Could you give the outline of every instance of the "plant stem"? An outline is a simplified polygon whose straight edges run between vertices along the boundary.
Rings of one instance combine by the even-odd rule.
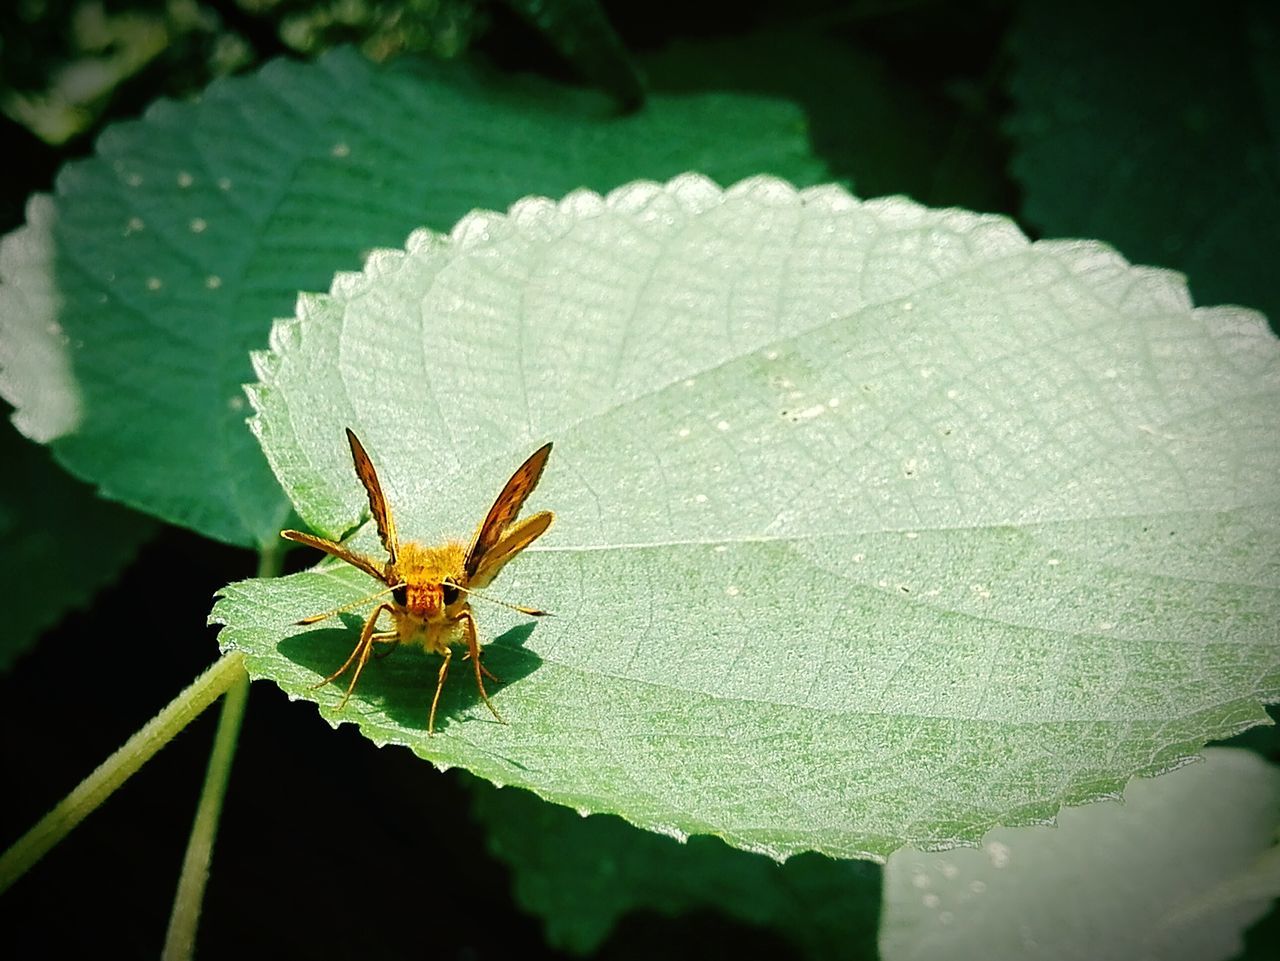
[[[247,701],[250,677],[242,670],[227,692],[183,862],[162,955],[163,961],[183,961],[194,956],[195,939],[221,812]],[[278,576],[282,557],[279,549],[274,545],[263,549],[259,559],[258,577]]]
[[[249,691],[249,676],[242,670],[228,692],[224,701],[204,784],[186,850],[162,955],[163,961],[177,961],[193,957],[196,933],[221,811]]]
[[[161,748],[240,678],[244,676],[243,655],[237,652],[222,657],[210,667],[83,781],[0,857],[0,892],[4,891],[108,797]]]

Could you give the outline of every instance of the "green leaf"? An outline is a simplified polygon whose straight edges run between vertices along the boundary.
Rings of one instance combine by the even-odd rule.
[[[1115,245],[1128,257],[1186,271],[1197,301],[1244,303],[1267,312],[1274,323],[1280,312],[1273,252],[1280,204],[1280,60],[1276,57],[1274,19],[1266,16],[1261,5],[1225,12],[1209,5],[1179,4],[1174,12],[1158,0],[1121,4],[1094,2],[1073,5],[1070,18],[1048,4],[1023,4],[1010,38],[1016,61],[1010,88],[1017,108],[1009,128],[1018,147],[1012,170],[1025,187],[1025,218],[1051,235],[1097,237]]]
[[[118,125],[103,135],[94,157],[63,170],[54,196],[33,198],[27,225],[6,239],[0,270],[0,392],[17,406],[16,422],[25,435],[52,445],[59,462],[112,498],[218,539],[252,546],[274,541],[289,509],[244,423],[247,412],[240,384],[252,378],[247,352],[265,343],[271,319],[291,312],[298,289],[323,289],[336,269],[356,267],[369,247],[400,243],[418,225],[446,227],[475,207],[504,207],[529,191],[560,193],[586,184],[602,190],[638,176],[667,177],[694,165],[730,179],[763,169],[812,183],[822,170],[808,153],[800,112],[784,104],[728,95],[654,99],[646,110],[624,118],[612,116],[605,98],[529,79],[509,80],[476,70],[405,59],[389,70],[376,68],[349,51],[339,51],[310,66],[277,61],[252,77],[213,84],[198,104],[157,103],[140,122]]]
[[[1131,784],[1122,803],[1061,812],[1056,829],[1033,828],[995,829],[980,849],[931,854],[903,850],[889,859],[886,869],[881,947],[884,960],[923,959],[1075,958],[1225,961],[1241,951],[1243,929],[1263,915],[1280,890],[1273,845],[1280,820],[1280,771],[1248,752],[1217,748],[1205,751],[1205,761],[1155,781]],[[1255,884],[1270,862],[1269,885]]]
[[[804,850],[882,858],[901,846],[977,841],[992,825],[1040,822],[1063,805],[1115,794],[1131,776],[1172,769],[1210,740],[1263,721],[1262,702],[1280,699],[1280,501],[1273,411],[1280,396],[1280,348],[1258,315],[1235,309],[1193,310],[1176,275],[1131,267],[1099,244],[1029,243],[1006,219],[922,208],[899,198],[862,203],[833,187],[800,192],[767,177],[724,191],[695,177],[521,204],[507,216],[473,215],[445,238],[418,233],[405,252],[382,252],[276,328],[253,395],[262,445],[301,516],[326,536],[349,530],[368,510],[341,432],[352,426],[374,458],[403,538],[467,537],[512,469],[543,440],[557,445],[529,509],[555,509],[557,524],[490,589],[500,598],[556,612],[533,625],[504,608],[477,604],[504,725],[492,722],[464,673],[446,686],[439,737],[425,731],[437,660],[404,650],[370,668],[344,714],[334,712],[341,690],[311,688],[350,652],[359,618],[323,631],[291,622],[371,592],[369,578],[347,569],[230,586],[214,612],[224,648],[245,651],[249,672],[320,704],[325,718],[356,722],[366,736],[556,801],[675,835],[706,833],[779,858]]]
[[[0,428],[0,532],[4,548],[0,555],[0,604],[5,612],[4,629],[0,634],[0,671],[9,668],[20,654],[35,642],[41,632],[57,623],[66,613],[87,603],[97,591],[112,582],[156,528],[148,519],[101,500],[50,461],[47,453],[6,426]]]
[[[582,955],[593,951],[607,938],[617,921],[629,912],[647,909],[674,916],[700,909],[713,908],[743,922],[776,930],[807,957],[826,959],[877,959],[876,935],[880,905],[881,869],[864,861],[833,860],[818,854],[801,854],[781,865],[762,855],[736,851],[715,838],[691,838],[686,844],[635,829],[614,816],[580,817],[568,809],[542,802],[527,792],[509,789],[500,791],[476,781],[474,813],[486,829],[492,853],[512,867],[515,896],[524,909],[543,919],[550,944]]]

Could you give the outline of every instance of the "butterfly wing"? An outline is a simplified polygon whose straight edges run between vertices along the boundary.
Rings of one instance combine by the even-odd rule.
[[[507,529],[516,519],[525,501],[537,484],[544,469],[553,444],[547,443],[532,454],[515,472],[504,487],[477,531],[466,556],[465,569],[470,583],[484,564],[485,558],[504,537]]]
[[[495,578],[505,564],[540,536],[550,525],[554,518],[553,512],[543,511],[510,526],[504,536],[482,557],[475,573],[470,577],[468,586],[478,589],[483,589]]]
[[[396,563],[398,542],[390,508],[384,496],[373,464],[359,440],[351,429],[347,427],[346,432],[356,472],[367,493],[371,511],[375,521],[382,544],[389,554],[391,563]]]
[[[281,536],[292,541],[318,549],[347,563],[381,581],[386,581],[382,568],[373,560],[355,552],[341,544],[296,530],[282,530]]]

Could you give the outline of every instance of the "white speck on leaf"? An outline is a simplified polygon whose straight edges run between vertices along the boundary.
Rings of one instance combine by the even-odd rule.
[[[988,857],[992,866],[998,869],[1006,867],[1009,863],[1011,858],[1011,851],[1009,847],[1003,843],[999,842],[991,842],[986,845]]]

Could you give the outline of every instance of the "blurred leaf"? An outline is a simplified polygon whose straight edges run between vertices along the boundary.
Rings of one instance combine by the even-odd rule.
[[[639,106],[645,97],[642,84],[625,46],[610,22],[598,0],[507,0],[508,5],[537,29],[546,41],[577,69],[581,76],[614,96],[622,106],[631,109]]]
[[[1153,961],[1225,961],[1241,950],[1243,929],[1263,915],[1280,890],[1274,842],[1280,823],[1280,771],[1248,752],[1212,748],[1205,752],[1205,761],[1154,781],[1136,781],[1125,790],[1124,803],[1061,811],[1056,828],[995,829],[980,849],[931,854],[903,850],[890,858],[886,868],[881,946],[885,961],[1038,959],[1103,961],[1141,958]]]
[[[1280,699],[1280,454],[1273,420],[1280,389],[1279,344],[1256,314],[1236,309],[1193,310],[1178,276],[1132,267],[1098,244],[1029,243],[1008,221],[892,200],[861,203],[835,187],[798,192],[767,177],[724,191],[695,176],[598,195],[584,192],[463,220],[448,238],[419,232],[406,252],[381,252],[273,330],[273,352],[258,357],[254,429],[301,516],[326,536],[350,529],[367,510],[341,431],[351,425],[373,455],[403,538],[467,537],[512,469],[544,439],[557,445],[530,509],[555,509],[558,522],[493,588],[499,597],[556,612],[493,643],[487,661],[505,682],[494,698],[510,725],[493,723],[464,674],[446,686],[441,736],[425,736],[435,661],[408,649],[370,667],[346,712],[334,713],[342,691],[311,687],[348,655],[359,616],[327,630],[291,626],[299,618],[370,593],[369,578],[347,569],[231,585],[214,612],[224,648],[245,651],[249,671],[320,705],[325,718],[357,722],[366,736],[587,811],[612,813],[665,834],[708,833],[758,853],[884,857],[901,846],[978,841],[993,825],[1049,819],[1060,805],[1113,795],[1133,776],[1172,769],[1207,741],[1265,721],[1261,702]],[[523,618],[486,605],[478,616],[489,640]]]
[[[1004,146],[978,118],[929,97],[919,84],[893,73],[890,66],[853,42],[815,31],[767,29],[750,35],[705,41],[678,41],[642,63],[656,90],[692,92],[708,89],[735,90],[785,98],[800,105],[807,113],[814,150],[862,196],[904,193],[924,203],[992,210],[1004,204]]]
[[[474,0],[236,0],[237,4],[255,14],[278,20],[280,39],[294,49],[313,56],[343,43],[356,44],[365,55],[379,63],[406,52],[422,52],[443,58],[456,56],[468,45],[481,20],[483,7]]]
[[[1098,237],[1116,245],[1127,257],[1186,271],[1198,302],[1243,303],[1280,318],[1280,290],[1275,281],[1274,248],[1280,214],[1280,36],[1273,10],[1264,5],[1220,7],[1193,3],[1144,2],[1112,4],[1096,1],[1073,5],[1070,17],[1051,4],[1024,3],[1011,39],[1017,60],[1011,87],[1018,108],[1010,128],[1019,150],[1012,169],[1025,186],[1025,217],[1051,235]]]
[[[1236,961],[1271,961],[1280,955],[1280,901],[1274,901],[1268,914],[1245,933],[1245,947],[1243,952],[1237,956]]]
[[[93,492],[50,462],[48,454],[6,426],[0,428],[0,459],[5,465],[0,474],[0,538],[5,546],[0,555],[0,604],[5,611],[4,630],[0,632],[0,670],[9,669],[17,657],[34,643],[43,630],[56,624],[69,611],[85,605],[98,590],[112,582],[156,528],[148,519],[94,497]]]
[[[214,84],[198,104],[157,103],[140,122],[118,125],[102,136],[96,157],[64,169],[55,196],[33,198],[27,225],[6,239],[0,298],[0,391],[16,405],[19,430],[52,446],[59,461],[113,498],[218,539],[245,545],[273,543],[289,509],[244,423],[242,383],[251,378],[248,351],[265,343],[270,318],[290,312],[297,290],[323,288],[336,269],[356,266],[370,246],[400,244],[414,226],[447,226],[475,207],[503,207],[529,191],[560,193],[586,184],[601,189],[638,176],[665,177],[696,166],[728,179],[767,169],[810,183],[822,170],[807,152],[800,115],[786,104],[729,96],[656,98],[643,113],[616,119],[604,98],[528,79],[508,80],[478,71],[406,60],[379,70],[348,50],[307,66],[278,61],[251,78]]]
[[[65,3],[18,5],[12,7],[25,7],[14,22],[4,15],[5,26],[21,28],[26,43],[5,43],[2,65],[5,82],[0,82],[0,110],[50,144],[61,144],[86,130],[94,123],[114,92],[127,79],[135,75],[164,51],[178,25],[164,12],[140,9],[107,11],[103,4],[89,0],[65,10]],[[23,73],[35,67],[29,58],[34,50],[39,54],[42,87],[33,90],[21,83]],[[56,22],[59,36],[51,36],[47,29]],[[31,17],[39,22],[33,25],[27,18],[38,12],[44,15]]]
[[[833,860],[819,854],[799,854],[782,865],[762,855],[734,850],[715,838],[692,838],[685,844],[633,828],[614,816],[600,815],[584,818],[567,809],[542,802],[525,791],[497,790],[482,782],[474,782],[475,814],[486,829],[492,853],[513,869],[515,897],[527,911],[543,919],[551,945],[582,954],[594,951],[610,933],[615,923],[628,912],[647,909],[674,916],[711,907],[745,923],[777,930],[808,957],[827,959],[873,959],[878,956],[875,938],[880,907],[880,868],[863,861]]]

